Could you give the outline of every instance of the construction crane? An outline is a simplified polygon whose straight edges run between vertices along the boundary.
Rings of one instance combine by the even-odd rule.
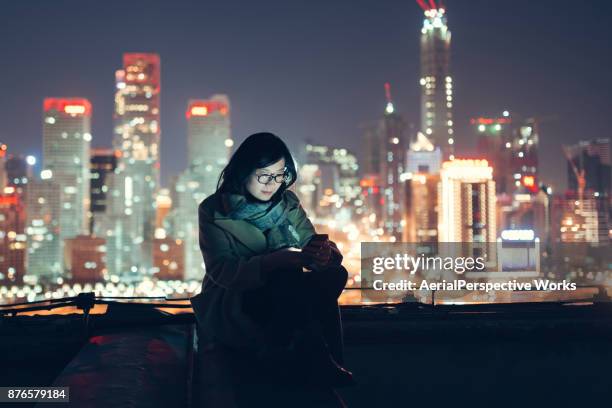
[[[574,173],[577,180],[578,192],[578,198],[579,206],[582,210],[584,207],[583,202],[585,186],[586,186],[586,179],[584,165],[579,170],[574,161],[572,157],[571,158],[570,149],[568,146],[562,145],[563,151]]]

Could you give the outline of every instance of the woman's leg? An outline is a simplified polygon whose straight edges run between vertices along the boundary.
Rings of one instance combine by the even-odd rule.
[[[343,333],[340,309],[338,305],[338,298],[341,294],[346,284],[348,277],[348,273],[342,265],[312,272],[305,277],[318,293],[313,303],[313,313],[315,317],[320,323],[323,335],[335,360],[340,364],[344,363],[344,350]]]
[[[348,276],[346,269],[342,265],[321,270],[305,273],[300,270],[288,268],[276,271],[270,278],[264,287],[256,290],[245,292],[244,311],[250,315],[264,327],[271,345],[287,345],[295,329],[311,327],[313,320],[319,323],[323,337],[326,341],[335,360],[339,363],[343,364],[343,338],[340,311],[337,300],[345,287]]]
[[[255,290],[244,292],[243,310],[262,326],[267,336],[269,345],[274,346],[289,344],[293,332],[301,323],[311,318],[311,311],[309,306],[306,292],[302,290],[303,286],[303,272],[295,268],[286,268],[277,270],[270,274],[265,286]]]

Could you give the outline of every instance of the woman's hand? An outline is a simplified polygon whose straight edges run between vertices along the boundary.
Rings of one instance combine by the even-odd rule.
[[[310,258],[316,267],[322,267],[326,266],[329,262],[331,258],[331,246],[330,242],[327,238],[326,240],[311,240],[302,250],[303,254],[304,254]]]
[[[267,254],[262,257],[261,264],[262,269],[267,270],[274,270],[286,267],[291,267],[300,268],[308,264],[309,260],[303,252],[290,250],[285,248]]]

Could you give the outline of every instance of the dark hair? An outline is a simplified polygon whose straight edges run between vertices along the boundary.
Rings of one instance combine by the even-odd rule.
[[[273,197],[275,199],[280,196],[283,192],[295,182],[297,178],[297,173],[292,155],[284,142],[277,136],[271,133],[262,132],[253,134],[246,138],[233,154],[228,163],[221,173],[218,180],[217,187],[217,192],[241,194],[248,196],[245,186],[247,180],[254,170],[268,166],[284,158],[288,176],[288,180],[283,183]]]

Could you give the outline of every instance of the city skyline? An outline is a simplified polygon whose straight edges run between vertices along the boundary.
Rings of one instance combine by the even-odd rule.
[[[382,83],[389,81],[393,85],[395,108],[418,128],[419,109],[418,36],[423,11],[413,2],[387,2],[365,15],[366,4],[341,2],[319,6],[329,17],[322,16],[300,4],[275,10],[275,1],[258,4],[264,15],[251,39],[243,32],[254,24],[247,20],[244,27],[224,26],[218,35],[230,39],[227,45],[196,41],[201,28],[195,23],[204,10],[189,1],[181,11],[153,8],[145,14],[160,27],[148,37],[123,39],[104,35],[108,19],[98,18],[82,38],[70,37],[71,31],[59,28],[45,48],[16,42],[5,49],[8,61],[4,81],[18,74],[30,76],[26,89],[18,80],[2,84],[10,97],[0,103],[1,137],[11,153],[34,154],[41,161],[42,137],[39,120],[43,97],[61,95],[86,97],[93,103],[92,148],[111,145],[113,72],[125,51],[158,52],[161,58],[164,94],[161,100],[161,157],[162,185],[167,188],[170,177],[182,171],[186,155],[187,124],[183,116],[188,99],[226,92],[233,101],[233,131],[237,144],[254,131],[269,130],[280,134],[295,150],[306,138],[319,142],[328,140],[356,151],[360,140],[359,123],[378,117],[385,105]],[[457,96],[454,113],[459,154],[474,144],[470,131],[469,118],[481,115],[497,116],[504,108],[526,116],[555,117],[542,124],[541,146],[543,154],[541,174],[544,180],[565,188],[565,175],[561,144],[605,136],[605,117],[610,105],[605,84],[611,82],[595,59],[611,57],[603,52],[606,36],[599,34],[598,18],[603,19],[610,6],[587,3],[580,7],[545,3],[498,2],[497,7],[478,1],[465,3],[449,2],[449,26],[453,33],[452,64]],[[77,16],[84,6],[65,0],[55,9],[42,5],[34,10],[12,5],[1,18],[10,39],[24,30],[36,39],[57,10],[64,10],[67,16]],[[240,18],[255,12],[252,6],[231,2],[206,11],[205,17]],[[282,46],[284,41],[301,40],[294,36],[314,35],[316,30],[304,26],[309,17],[323,32],[300,46],[301,53]],[[547,14],[549,32],[540,32],[528,21],[554,5],[555,14]],[[567,38],[562,23],[587,20],[591,23],[572,33],[571,41],[552,41]],[[480,20],[482,26],[472,27],[473,18],[495,8],[490,20]],[[182,31],[172,30],[189,9],[194,12]],[[38,64],[24,67],[22,59],[36,51]],[[16,16],[28,12],[30,16],[23,27],[15,27]],[[509,41],[508,29],[520,20],[519,34]],[[35,76],[28,73],[37,66],[46,66],[48,74]],[[110,16],[116,5],[97,8],[103,16]],[[95,38],[108,38],[108,43],[85,48]],[[357,32],[356,23],[369,22],[368,29]],[[571,56],[577,56],[569,64],[551,65]],[[384,42],[372,43],[381,37],[383,27],[389,31]],[[346,24],[334,25],[334,17],[343,17]],[[202,46],[202,53],[194,52],[188,44]],[[356,34],[359,46],[354,45],[350,35]],[[139,4],[125,10],[125,17]],[[238,37],[223,36],[224,30]],[[124,16],[117,16],[116,28]],[[495,48],[488,45],[500,39]],[[187,41],[173,47],[179,39]],[[81,59],[90,65],[79,65]],[[88,73],[76,76],[75,71]],[[385,64],[373,64],[380,59]]]

